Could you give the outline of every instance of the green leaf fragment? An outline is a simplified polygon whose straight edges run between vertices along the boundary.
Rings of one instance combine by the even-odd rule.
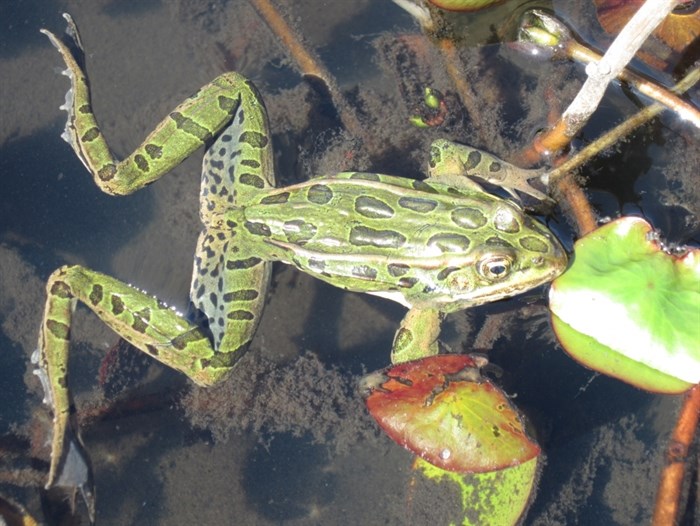
[[[567,352],[590,367],[650,390],[666,392],[679,392],[700,381],[700,250],[690,250],[679,256],[669,254],[662,249],[650,225],[641,218],[623,217],[596,230],[577,242],[571,267],[553,282],[549,297],[555,330]]]
[[[422,483],[429,483],[436,491],[447,494],[457,494],[460,509],[455,509],[449,515],[450,524],[489,526],[505,526],[517,524],[527,509],[539,472],[538,456],[528,461],[516,466],[493,472],[476,474],[462,474],[443,470],[419,458],[415,460],[414,467],[419,478],[418,487]]]

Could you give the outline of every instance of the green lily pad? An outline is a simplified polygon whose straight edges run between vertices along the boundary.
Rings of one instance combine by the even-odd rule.
[[[442,506],[439,512],[447,517],[431,518],[431,523],[458,524],[465,526],[503,526],[519,524],[532,499],[532,495],[540,470],[541,463],[538,456],[519,465],[487,473],[456,473],[443,470],[419,458],[414,461],[413,468],[416,473],[415,485],[416,489],[413,505],[418,509],[431,508],[437,500],[442,503],[454,502],[454,505],[446,509]]]
[[[484,359],[463,355],[439,355],[395,365],[386,370],[370,374],[363,380],[368,410],[387,434],[396,442],[432,464],[444,470],[463,473],[480,473],[498,470],[525,462],[539,455],[540,447],[526,435],[521,417],[506,395],[489,380],[481,377],[478,367],[484,364]]]
[[[590,368],[650,391],[670,393],[682,392],[700,381],[700,251],[696,249],[681,251],[666,251],[649,223],[637,217],[624,217],[605,225],[579,240],[575,245],[574,257],[570,268],[553,282],[549,297],[553,326],[560,343],[570,355]]]
[[[502,2],[502,0],[427,0],[432,4],[442,9],[453,11],[476,11],[496,4]]]

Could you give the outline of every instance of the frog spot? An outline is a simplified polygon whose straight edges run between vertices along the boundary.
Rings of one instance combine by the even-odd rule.
[[[365,217],[376,219],[384,219],[394,217],[395,212],[389,205],[379,199],[369,196],[360,196],[355,200],[354,207],[357,213]]]
[[[487,217],[481,210],[471,207],[461,207],[452,211],[451,216],[451,220],[458,226],[472,230],[480,228],[487,224]]]
[[[321,205],[327,204],[333,197],[333,192],[329,186],[319,184],[315,184],[310,187],[307,192],[307,198],[310,202]]]
[[[520,231],[520,225],[512,210],[506,207],[503,207],[498,209],[494,215],[493,222],[495,228],[500,231],[507,233],[516,233]]]
[[[468,250],[471,242],[467,236],[459,234],[446,233],[448,234],[436,234],[430,237],[427,242],[427,245],[431,247],[437,247],[442,253],[466,253]]]
[[[548,251],[548,247],[547,243],[536,237],[532,236],[525,236],[520,238],[519,242],[522,247],[528,250],[540,253],[545,253]]]
[[[349,240],[353,245],[360,246],[372,246],[380,248],[400,248],[406,241],[406,237],[401,233],[391,230],[378,230],[363,226],[356,226],[351,229]]]

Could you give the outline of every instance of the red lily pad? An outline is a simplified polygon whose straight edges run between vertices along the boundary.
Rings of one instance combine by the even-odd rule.
[[[700,34],[700,9],[697,5],[691,8],[685,8],[679,5],[678,12],[673,12],[666,18],[654,32],[655,36],[667,43],[673,50],[679,53],[692,44]],[[607,33],[616,35],[624,26],[645,1],[643,0],[595,0],[599,21]]]
[[[396,442],[430,463],[444,470],[462,473],[484,473],[519,465],[539,455],[541,449],[525,432],[522,418],[505,394],[490,381],[480,375],[479,367],[484,365],[485,359],[464,355],[448,355],[429,357],[396,365],[384,371],[372,373],[363,380],[368,410],[387,434]]]
[[[603,226],[577,241],[571,267],[552,283],[549,296],[553,327],[561,344],[572,357],[591,368],[649,391],[667,393],[682,392],[700,381],[700,249],[667,249],[649,223],[638,217],[622,217]]]

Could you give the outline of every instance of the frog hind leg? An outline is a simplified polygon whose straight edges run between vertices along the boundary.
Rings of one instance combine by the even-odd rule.
[[[50,473],[47,488],[55,484],[68,485],[73,478],[65,470],[75,468],[78,457],[87,458],[70,418],[72,411],[68,386],[68,361],[71,319],[75,302],[80,301],[90,308],[109,326],[129,343],[165,364],[183,372],[200,385],[211,385],[223,377],[231,368],[219,360],[206,334],[175,311],[153,297],[116,279],[81,266],[66,266],[55,271],[48,281],[46,306],[39,337],[38,373],[44,385],[47,403],[51,406],[54,416]],[[87,489],[87,494],[92,495],[92,489]]]
[[[430,149],[429,170],[429,177],[444,183],[461,188],[483,191],[474,178],[497,186],[504,189],[515,199],[519,199],[516,190],[541,201],[552,201],[548,196],[531,185],[529,181],[543,175],[545,171],[537,169],[533,170],[521,168],[506,162],[488,153],[472,147],[456,143],[444,139],[440,139],[433,142]]]
[[[240,94],[236,112],[230,123],[219,135],[204,155],[200,196],[200,216],[205,227],[198,239],[190,295],[191,307],[197,319],[205,319],[219,358],[232,364],[243,354],[257,327],[264,305],[266,293],[270,280],[272,263],[256,256],[255,249],[260,243],[250,242],[249,230],[256,228],[245,220],[244,205],[259,198],[264,191],[275,186],[272,148],[264,103],[253,84],[242,76],[237,83]]]
[[[66,67],[63,73],[70,78],[71,86],[61,107],[69,114],[62,137],[70,144],[78,157],[92,175],[97,186],[106,193],[114,195],[128,195],[153,182],[173,169],[193,152],[207,143],[230,121],[238,106],[242,77],[234,73],[224,73],[205,86],[169,113],[134,151],[131,155],[120,161],[114,157],[99,127],[92,109],[88,77],[83,67],[84,53],[77,28],[70,15],[64,14],[67,24],[67,37],[64,42],[48,30],[41,30],[61,54]]]
[[[235,244],[236,231],[208,228],[201,233],[197,245],[190,296],[191,307],[194,317],[203,326],[207,328],[217,353],[214,359],[219,363],[231,368],[244,353],[255,332],[264,306],[265,298],[271,275],[271,263],[246,252]]]

